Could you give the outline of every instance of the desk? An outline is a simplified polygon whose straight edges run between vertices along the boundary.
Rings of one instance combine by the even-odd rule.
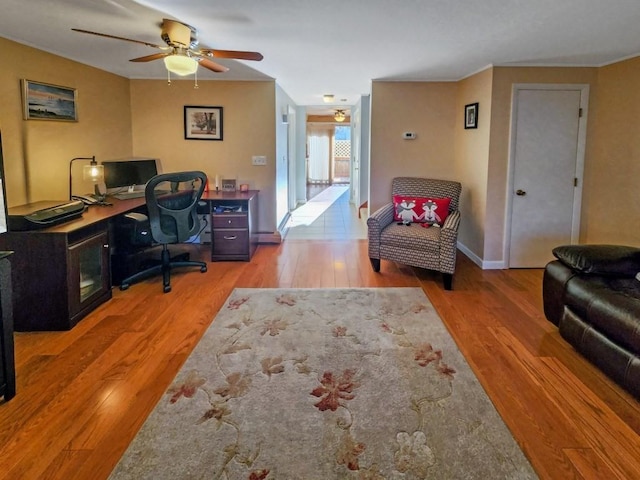
[[[112,297],[110,267],[110,223],[120,215],[144,206],[145,202],[143,198],[120,201],[113,199],[113,206],[92,206],[80,217],[58,225],[40,230],[8,232],[0,236],[0,250],[14,250],[12,259],[13,309],[14,327],[16,331],[68,330],[90,312]]]
[[[113,227],[117,218],[126,213],[145,209],[145,198],[137,198],[122,200],[110,197],[111,206],[92,205],[80,217],[55,226],[39,230],[10,232],[0,235],[0,250],[13,250],[11,276],[13,287],[13,311],[14,327],[16,331],[36,331],[69,330],[98,306],[112,298],[111,283],[112,253],[118,250],[113,235]],[[212,226],[211,261],[230,260],[240,260],[249,261],[257,245],[257,191],[239,192],[204,192],[202,200]],[[239,207],[237,212],[216,212],[216,207]]]

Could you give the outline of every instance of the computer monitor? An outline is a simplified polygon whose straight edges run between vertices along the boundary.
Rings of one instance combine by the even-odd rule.
[[[103,161],[104,171],[104,181],[108,192],[112,192],[125,189],[134,190],[136,186],[140,187],[145,185],[151,178],[158,174],[158,167],[155,159],[133,159],[129,160],[123,160]]]

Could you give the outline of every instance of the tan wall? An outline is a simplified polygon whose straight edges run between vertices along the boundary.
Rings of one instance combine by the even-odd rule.
[[[164,172],[195,169],[204,171],[209,177],[237,178],[238,183],[248,183],[251,189],[260,189],[258,230],[271,232],[275,230],[275,118],[275,82],[253,82],[199,81],[199,89],[194,89],[194,79],[184,80],[173,80],[170,87],[165,80],[131,80],[131,102],[133,141],[133,155],[159,158]],[[223,107],[223,141],[185,140],[184,135],[184,105]],[[252,166],[252,158],[255,154],[267,156],[267,166]]]
[[[459,241],[470,253],[481,259],[484,248],[484,228],[487,206],[487,175],[489,159],[489,141],[491,129],[491,96],[493,73],[493,69],[487,69],[459,82],[458,87],[456,110],[455,177],[462,183],[461,208],[461,221],[459,233]],[[465,105],[478,102],[478,129],[464,129],[464,122]]]
[[[456,113],[456,95],[457,87],[456,83],[396,82],[373,82],[371,100],[371,128],[370,211],[374,211],[391,199],[391,179],[396,176],[421,176],[446,179],[455,179],[454,162],[454,149],[455,127],[458,117]],[[408,131],[416,132],[417,138],[413,140],[404,140],[401,134]]]
[[[107,158],[130,155],[132,151],[132,141],[129,96],[129,83],[127,79],[38,50],[0,38],[0,128],[2,135],[8,207],[41,200],[64,200],[68,198],[69,188],[69,163],[72,158],[96,155],[98,162]],[[20,80],[25,78],[34,81],[76,88],[78,97],[77,104],[79,122],[65,122],[42,120],[23,120],[22,92]],[[74,181],[74,193],[84,193],[92,188],[91,184],[87,185]],[[82,162],[74,162],[74,173],[77,167],[81,177]]]
[[[638,220],[640,216],[639,186],[640,182],[640,137],[638,123],[640,108],[640,57],[598,69],[598,95],[591,108],[590,119],[593,129],[590,133],[591,149],[585,171],[585,193],[583,203],[582,231],[581,240],[586,243],[613,243],[640,246],[640,230]]]
[[[504,262],[505,216],[508,175],[512,88],[514,83],[586,84],[590,85],[590,104],[597,98],[596,84],[597,76],[597,68],[527,68],[495,67],[493,71],[493,80],[489,160],[487,180],[487,210],[484,228],[485,236],[483,258],[486,262]],[[589,169],[592,124],[589,120],[585,161],[585,170]],[[585,188],[583,195],[587,198],[591,193]]]

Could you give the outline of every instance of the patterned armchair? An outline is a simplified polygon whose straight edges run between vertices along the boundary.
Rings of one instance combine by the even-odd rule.
[[[460,219],[458,208],[461,186],[460,182],[410,177],[397,177],[392,180],[392,195],[438,198],[450,198],[449,213],[441,227],[422,228],[420,223],[412,223],[407,226],[394,220],[394,203],[388,203],[371,215],[367,221],[369,246],[368,251],[373,270],[379,272],[381,259],[389,260],[408,265],[438,271],[443,274],[444,288],[451,291],[456,262],[457,236]]]

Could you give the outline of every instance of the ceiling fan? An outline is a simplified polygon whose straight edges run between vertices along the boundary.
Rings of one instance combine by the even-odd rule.
[[[199,65],[214,72],[221,73],[228,71],[228,68],[215,62],[210,58],[219,58],[249,60],[259,61],[263,59],[262,54],[255,52],[211,49],[198,47],[197,30],[191,26],[175,20],[163,19],[161,26],[161,37],[167,45],[158,45],[148,42],[80,29],[72,28],[73,31],[94,35],[141,44],[162,50],[162,52],[131,59],[132,62],[147,62],[163,58],[167,71],[183,76],[195,73]]]

